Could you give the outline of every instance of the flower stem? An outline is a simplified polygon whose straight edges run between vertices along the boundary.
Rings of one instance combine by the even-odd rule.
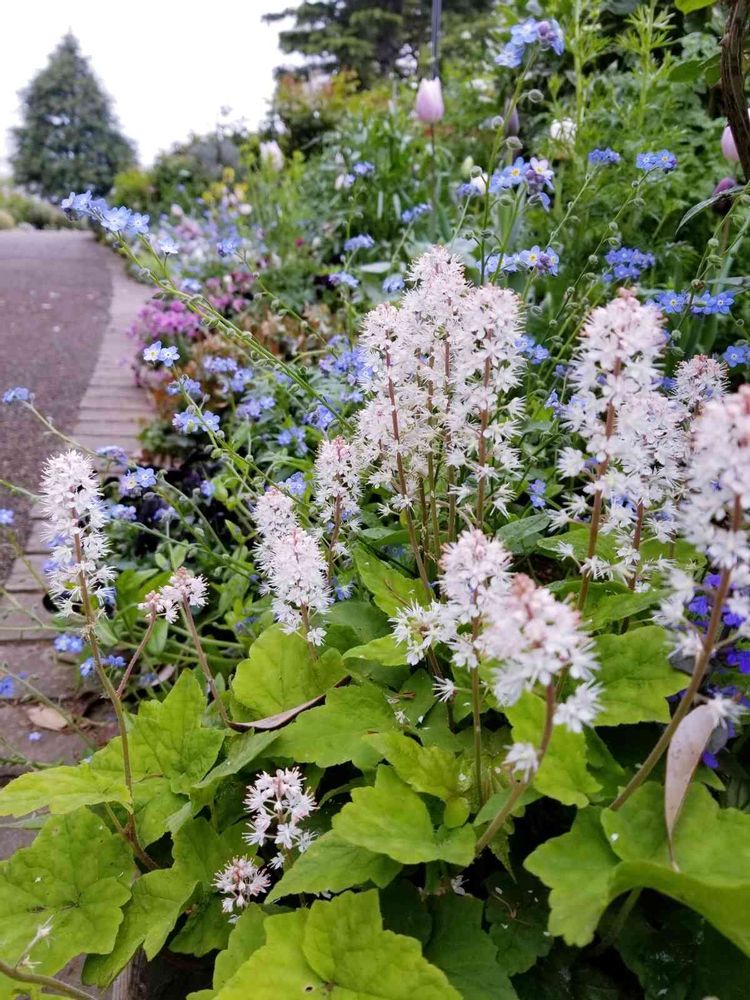
[[[157,618],[153,614],[148,623],[146,630],[125,670],[116,692],[118,699],[121,699],[127,683],[138,660],[149,640],[152,634],[155,624]]]
[[[721,625],[723,604],[729,591],[731,579],[731,568],[726,568],[722,571],[719,584],[715,596],[708,628],[700,650],[697,655],[690,683],[683,696],[671,720],[647,758],[628,784],[612,803],[611,810],[618,810],[637,789],[644,783],[660,760],[667,748],[679,724],[689,711],[706,673]],[[732,531],[738,531],[742,520],[742,509],[740,497],[735,498],[732,522]]]
[[[204,674],[213,698],[217,705],[222,721],[230,728],[232,723],[227,714],[226,708],[220,696],[204,650],[188,602],[183,600],[182,606],[183,616],[195,647],[200,666]]]
[[[0,973],[15,981],[37,986],[49,990],[55,994],[61,996],[75,998],[79,1000],[94,1000],[94,996],[67,984],[56,978],[34,973],[30,971],[26,972],[0,961]]]
[[[546,754],[553,733],[553,722],[556,705],[556,693],[554,684],[549,684],[545,690],[546,710],[545,722],[539,749],[537,769],[524,780],[516,782],[505,804],[496,815],[476,844],[475,855],[479,856],[482,852],[495,837],[512,813],[514,807],[523,794],[531,784]]]

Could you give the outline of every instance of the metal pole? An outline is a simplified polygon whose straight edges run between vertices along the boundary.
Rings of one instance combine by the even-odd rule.
[[[431,66],[433,79],[437,77],[439,73],[439,50],[442,7],[442,0],[432,0],[431,52]]]

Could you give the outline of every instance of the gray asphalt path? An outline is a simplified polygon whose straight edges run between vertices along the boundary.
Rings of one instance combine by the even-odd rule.
[[[78,231],[1,231],[0,236],[0,396],[11,386],[26,386],[35,393],[37,407],[62,431],[69,434],[75,424],[80,400],[90,380],[107,320],[111,298],[110,250],[96,242],[90,233]],[[45,456],[60,448],[60,440],[45,430],[23,406],[0,404],[0,478],[35,491]],[[0,508],[13,508],[21,538],[28,528],[27,515],[29,505],[0,486]],[[0,543],[0,581],[6,577],[14,554]]]

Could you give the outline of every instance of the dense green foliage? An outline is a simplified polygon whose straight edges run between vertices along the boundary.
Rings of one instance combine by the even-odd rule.
[[[81,54],[76,39],[68,34],[51,55],[47,66],[37,74],[22,95],[22,124],[13,130],[15,148],[11,159],[16,183],[58,202],[72,190],[82,187],[98,194],[107,194],[117,173],[134,161],[134,151],[131,143],[120,133],[113,115],[109,98],[104,94],[87,61]]]

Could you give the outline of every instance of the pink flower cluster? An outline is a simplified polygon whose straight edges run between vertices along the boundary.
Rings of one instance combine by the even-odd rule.
[[[135,321],[128,331],[128,335],[137,339],[144,345],[166,337],[180,337],[196,339],[203,335],[200,318],[188,310],[184,303],[177,301],[168,302],[154,299],[139,311]]]

